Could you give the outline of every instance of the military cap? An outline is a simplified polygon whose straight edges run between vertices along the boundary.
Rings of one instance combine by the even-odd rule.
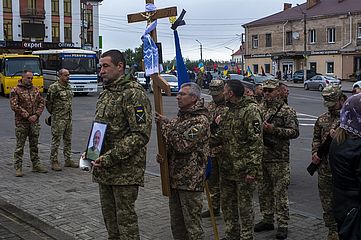
[[[279,81],[275,79],[271,79],[264,81],[262,85],[264,87],[262,88],[274,89],[278,87],[279,87]]]
[[[341,88],[337,86],[333,86],[332,85],[325,87],[322,92],[322,94],[324,101],[324,105],[327,107],[333,107],[337,102],[340,98],[342,94]]]
[[[224,88],[224,81],[222,80],[211,80],[211,81],[209,85],[209,94],[213,96],[214,96],[218,95],[222,93]]]

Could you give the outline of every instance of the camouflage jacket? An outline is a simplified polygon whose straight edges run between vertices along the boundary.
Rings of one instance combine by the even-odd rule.
[[[104,137],[103,148],[100,154],[103,157],[101,161],[102,167],[93,169],[93,180],[101,184],[110,185],[144,185],[144,174],[146,163],[146,145],[150,138],[152,122],[151,105],[142,86],[135,81],[128,75],[127,77],[123,76],[108,85],[100,95],[96,107],[95,120],[103,122],[107,124],[106,132]]]
[[[171,120],[170,122],[162,124],[161,130],[167,147],[169,166],[171,188],[193,191],[203,191],[203,185],[205,169],[208,155],[209,155],[209,148],[210,126],[208,116],[208,112],[201,102],[199,102],[189,109],[184,111],[179,111],[177,118]]]
[[[267,136],[276,145],[272,146],[267,146],[266,143],[264,147],[263,162],[289,162],[289,151],[290,139],[296,139],[299,135],[299,126],[297,117],[296,112],[293,108],[288,105],[284,103],[283,99],[279,99],[271,102],[266,102],[263,106],[263,119],[266,120],[276,113],[278,107],[283,104],[281,108],[277,114],[270,123],[274,125],[273,132],[269,133],[264,132],[264,136]]]
[[[329,112],[324,113],[318,117],[314,127],[313,134],[312,149],[312,153],[313,155],[317,151],[320,146],[326,139],[331,129],[336,129],[338,126],[340,122],[340,118],[339,111],[336,112],[338,113],[332,114]],[[324,158],[322,162],[321,160],[321,165],[326,164],[324,165],[328,165],[328,158]],[[329,170],[329,174],[331,174],[330,169],[331,168],[327,167]]]
[[[48,111],[52,116],[52,120],[53,122],[57,120],[71,120],[72,116],[72,103],[73,93],[69,84],[65,86],[61,85],[59,81],[57,81],[49,86],[48,92],[46,98],[46,107]]]
[[[15,121],[16,125],[26,123],[30,123],[28,119],[31,115],[36,115],[40,117],[44,109],[45,100],[41,95],[38,88],[33,86],[28,87],[24,86],[20,80],[18,83],[17,87],[11,89],[10,100],[11,109],[15,112]]]
[[[263,143],[262,136],[262,122],[260,109],[254,99],[250,97],[242,97],[235,103],[227,103],[228,110],[222,115],[219,125],[219,130],[217,133],[218,139],[222,142],[223,150],[223,157],[221,158],[219,163],[221,176],[231,180],[238,181],[241,175],[247,175],[257,177],[260,173],[260,168],[262,156]]]
[[[214,135],[217,131],[218,126],[215,122],[215,119],[224,112],[227,108],[225,105],[225,102],[220,103],[216,103],[212,101],[208,104],[207,108],[209,112],[210,122],[210,129],[211,133],[210,144],[210,156],[214,157],[220,155],[222,151],[222,144],[218,141],[215,140],[215,136]]]

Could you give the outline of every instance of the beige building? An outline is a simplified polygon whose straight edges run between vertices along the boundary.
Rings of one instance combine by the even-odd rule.
[[[267,17],[248,23],[244,25],[246,37],[245,50],[245,65],[250,67],[255,73],[261,72],[261,68],[264,68],[265,72],[273,74],[280,70],[283,76],[286,73],[291,74],[298,70],[303,70],[305,63],[308,68],[322,74],[331,75],[343,79],[348,79],[353,78],[361,69],[361,0],[308,0],[304,4],[293,7],[291,4],[285,3],[283,11]]]

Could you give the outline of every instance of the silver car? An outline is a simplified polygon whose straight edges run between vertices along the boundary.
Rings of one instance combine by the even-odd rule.
[[[304,89],[307,90],[317,90],[322,91],[326,86],[330,85],[337,86],[341,87],[341,81],[331,76],[320,75],[316,75],[309,79],[304,82]]]

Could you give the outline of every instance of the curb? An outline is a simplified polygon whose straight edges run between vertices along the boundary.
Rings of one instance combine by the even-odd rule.
[[[42,221],[34,216],[5,201],[4,199],[0,198],[0,209],[7,213],[7,215],[12,216],[13,216],[21,221],[25,224],[34,228],[48,236],[49,238],[46,239],[67,240],[72,240],[76,239],[59,230]],[[25,232],[22,237],[25,239],[29,239],[30,236]]]

